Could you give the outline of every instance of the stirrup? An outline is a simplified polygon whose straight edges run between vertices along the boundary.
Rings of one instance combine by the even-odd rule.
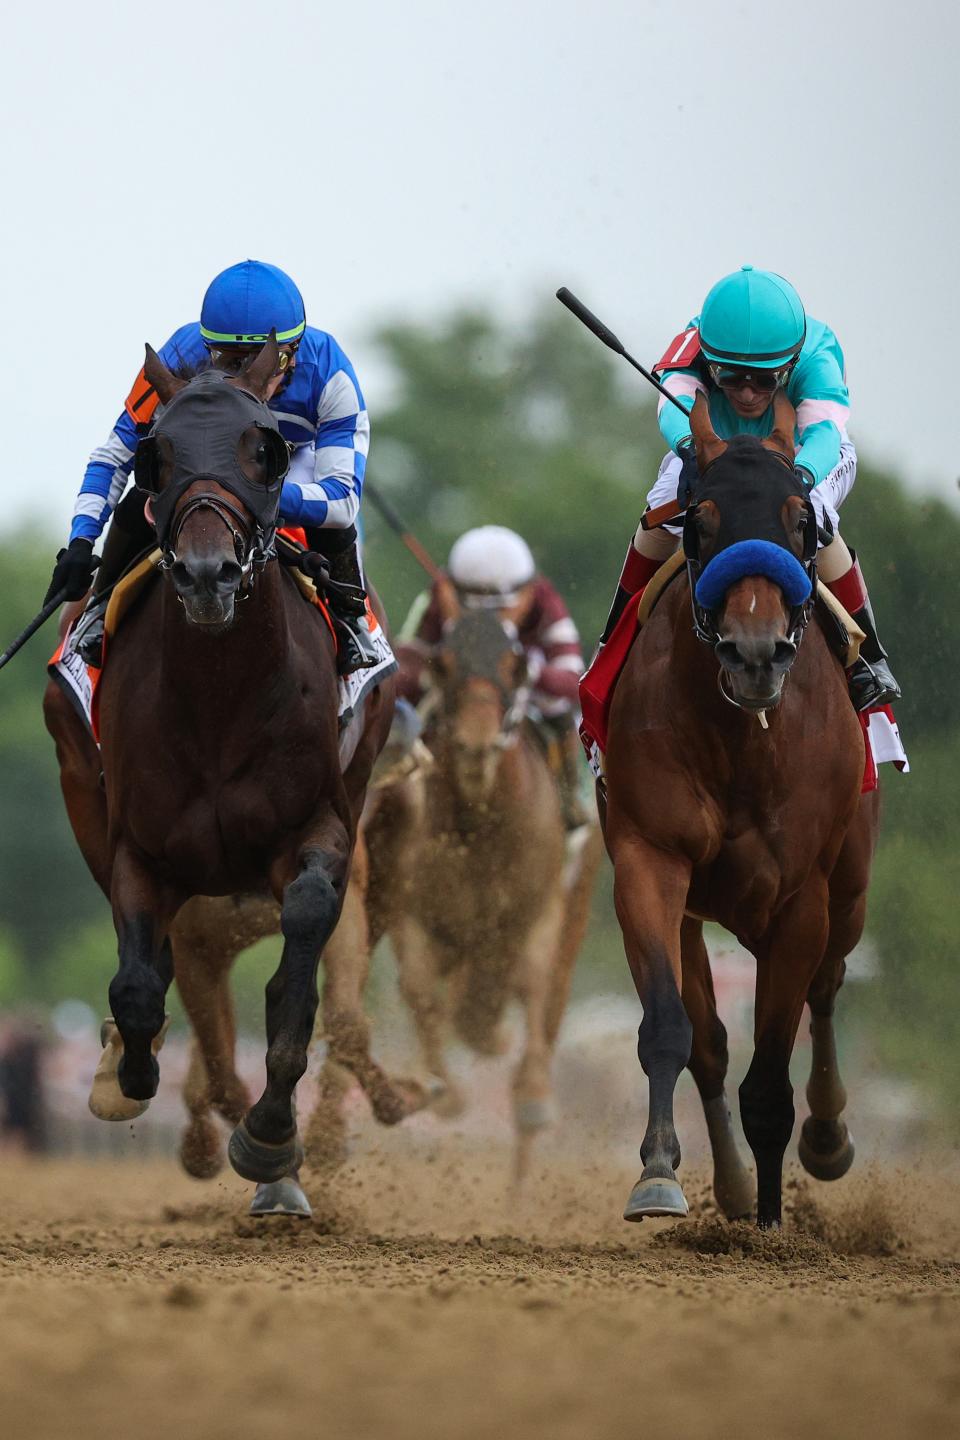
[[[102,665],[105,628],[105,617],[110,595],[103,595],[93,597],[77,621],[74,630],[72,646],[88,666],[99,669]]]
[[[366,624],[362,617],[347,617],[333,614],[338,642],[337,665],[338,674],[343,678],[359,670],[370,668],[378,663],[380,657],[366,628]]]
[[[874,707],[893,703],[901,698],[901,690],[884,658],[868,661],[861,655],[847,671],[848,688],[855,710],[859,713]]]

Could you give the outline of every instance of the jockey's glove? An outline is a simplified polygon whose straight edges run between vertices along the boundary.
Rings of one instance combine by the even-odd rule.
[[[90,588],[97,563],[93,557],[93,541],[77,536],[67,546],[59,551],[51,582],[45,597],[45,605],[61,590],[66,590],[65,600],[72,601],[82,598]]]

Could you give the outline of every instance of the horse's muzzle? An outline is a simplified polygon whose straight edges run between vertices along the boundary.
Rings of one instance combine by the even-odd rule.
[[[757,634],[722,638],[713,649],[720,664],[729,677],[732,695],[736,703],[747,709],[758,710],[771,708],[778,704],[781,697],[784,679],[797,654],[797,647],[794,642],[781,636]]]
[[[214,631],[225,629],[231,625],[234,618],[236,597],[242,581],[242,568],[236,560],[210,556],[177,559],[171,567],[170,572],[172,582],[190,623]]]

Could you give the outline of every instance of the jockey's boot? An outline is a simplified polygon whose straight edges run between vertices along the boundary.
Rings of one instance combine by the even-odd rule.
[[[105,615],[112,589],[130,565],[151,543],[155,544],[155,534],[143,514],[144,493],[136,491],[117,508],[105,538],[100,565],[96,573],[90,597],[83,613],[76,623],[74,634],[74,646],[86,665],[98,668],[102,665]]]
[[[847,671],[848,687],[855,710],[861,712],[876,706],[892,703],[901,697],[901,690],[887,662],[887,654],[879,639],[874,615],[856,553],[851,551],[853,564],[846,574],[834,581],[824,582],[849,613],[866,637],[861,644],[859,657]]]
[[[322,530],[322,543],[317,547],[326,558],[331,579],[341,588],[327,590],[325,597],[337,634],[338,645],[337,668],[340,675],[345,676],[377,664],[381,657],[374,644],[368,628],[366,616],[366,595],[359,563],[355,529],[339,532]]]
[[[631,539],[610,612],[599,642],[601,648],[609,641],[626,607],[630,600],[641,595],[647,584],[664,562],[659,559],[652,559],[640,553]]]

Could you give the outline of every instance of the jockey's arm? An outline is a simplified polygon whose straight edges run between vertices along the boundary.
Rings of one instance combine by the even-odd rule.
[[[813,485],[817,485],[831,473],[839,462],[849,416],[849,397],[842,366],[842,355],[831,331],[826,331],[825,340],[808,356],[802,355],[790,379],[787,392],[796,409],[799,446],[795,463],[811,477]]]
[[[95,543],[123,495],[129,479],[139,438],[137,422],[148,423],[158,402],[155,393],[141,391],[140,399],[146,402],[134,417],[131,403],[137,394],[142,375],[141,371],[125,407],[104,444],[95,449],[89,459],[74,509],[69,540],[80,537]],[[205,353],[202,346],[197,347],[198,327],[189,325],[179,328],[159,351],[160,358],[174,372],[185,364],[196,365]]]
[[[577,703],[579,678],[585,668],[582,656],[580,638],[575,624],[559,594],[550,582],[541,577],[538,581],[538,608],[541,618],[535,633],[527,642],[529,648],[539,650],[543,657],[543,663],[533,678],[533,688],[542,695],[556,701]]]
[[[661,383],[680,403],[689,414],[698,393],[706,393],[706,387],[697,372],[691,368],[665,371],[660,375]],[[692,439],[690,424],[670,401],[660,394],[658,408],[658,421],[661,433],[669,448],[678,454],[681,445]]]
[[[369,419],[357,377],[347,356],[330,338],[332,371],[328,377],[318,373],[316,408],[316,425],[313,481],[285,480],[282,491],[280,517],[283,524],[344,530],[354,525],[358,516],[370,436]]]

